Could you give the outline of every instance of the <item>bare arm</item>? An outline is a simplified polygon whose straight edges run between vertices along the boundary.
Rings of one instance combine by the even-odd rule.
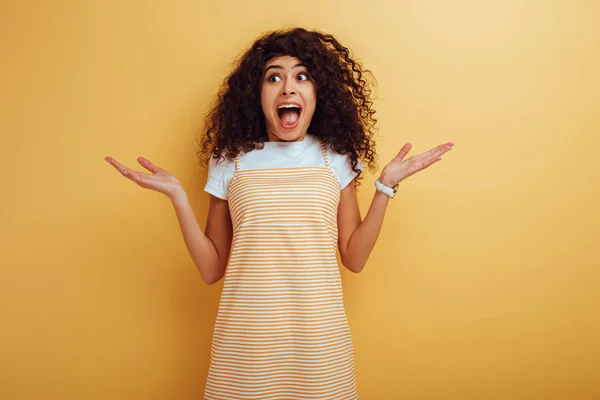
[[[357,273],[362,271],[377,240],[382,226],[385,213],[390,198],[384,194],[376,191],[364,221],[361,218],[359,207],[355,181],[353,181],[342,190],[338,212],[338,243],[342,264],[351,271]]]
[[[362,222],[359,208],[355,180],[342,190],[338,213],[338,231],[339,235],[338,244],[342,261],[345,267],[354,272],[362,271],[379,235],[390,197],[376,190],[364,221]],[[452,148],[454,142],[449,142],[438,146],[428,151],[404,160],[412,145],[408,143],[403,146],[398,154],[383,170],[381,176],[382,183],[390,187],[395,186],[413,174],[426,168],[436,162],[441,160],[441,156]]]
[[[141,187],[159,192],[165,195],[172,201],[184,239],[187,248],[204,281],[209,284],[217,282],[223,277],[227,263],[232,239],[232,226],[228,208],[228,202],[217,198],[211,195],[206,230],[206,234],[201,230],[189,202],[186,194],[177,178],[169,172],[155,165],[143,157],[138,157],[138,162],[151,173],[136,171],[126,167],[113,158],[108,156],[104,159],[119,171],[124,176],[137,184]]]
[[[224,275],[229,255],[232,237],[232,225],[227,202],[210,194],[210,201],[205,233],[201,230],[185,193],[182,192],[173,197],[173,203],[184,239],[187,248],[204,281],[208,284],[213,284],[219,281]]]

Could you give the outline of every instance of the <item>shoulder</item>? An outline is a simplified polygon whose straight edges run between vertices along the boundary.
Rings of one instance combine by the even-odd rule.
[[[208,168],[208,180],[225,179],[229,176],[232,177],[236,169],[235,160],[229,160],[223,157],[216,159],[211,157]]]
[[[209,164],[209,170],[211,170],[215,172],[223,173],[231,169],[235,170],[235,160],[229,160],[223,157],[222,157],[218,159],[211,157]]]
[[[207,182],[204,190],[209,193],[221,199],[227,199],[227,191],[231,178],[234,176],[236,168],[234,160],[228,160],[225,158],[216,159],[211,157],[208,168]]]
[[[325,147],[330,166],[335,175],[337,176],[340,183],[341,189],[343,189],[353,180],[357,177],[359,173],[354,172],[349,154],[341,154],[334,151],[328,143]],[[358,160],[357,168],[361,171],[365,168],[360,160]]]
[[[329,160],[332,167],[341,170],[352,169],[351,159],[349,154],[341,154],[336,152],[332,149],[330,145],[326,145],[327,156]],[[361,171],[365,168],[359,159],[357,166]]]

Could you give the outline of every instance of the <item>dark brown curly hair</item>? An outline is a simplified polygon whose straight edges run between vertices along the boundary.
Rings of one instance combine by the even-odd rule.
[[[377,169],[374,136],[376,121],[372,104],[370,86],[377,85],[371,71],[362,68],[359,62],[351,58],[350,50],[339,43],[332,35],[300,28],[286,30],[276,30],[263,35],[235,61],[233,70],[224,81],[212,106],[205,118],[201,149],[198,153],[199,158],[207,164],[211,156],[216,159],[223,157],[231,161],[241,152],[247,152],[259,148],[268,140],[264,115],[261,106],[261,86],[266,63],[278,56],[297,57],[306,65],[316,90],[316,108],[307,132],[331,146],[332,150],[340,154],[348,154],[354,172],[359,173],[357,166],[359,158],[372,173]],[[373,78],[367,82],[367,75]]]

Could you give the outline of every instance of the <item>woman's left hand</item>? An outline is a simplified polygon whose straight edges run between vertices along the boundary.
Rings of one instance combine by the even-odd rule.
[[[391,162],[384,167],[380,179],[383,184],[390,187],[394,186],[415,173],[428,167],[441,159],[441,155],[450,150],[454,144],[452,141],[447,143],[440,145],[428,151],[418,155],[413,156],[405,160],[404,159],[407,154],[410,150],[412,146],[410,143],[406,143],[401,149],[399,153],[393,158]]]

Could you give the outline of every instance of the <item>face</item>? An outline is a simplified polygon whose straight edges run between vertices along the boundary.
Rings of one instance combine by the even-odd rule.
[[[265,119],[269,141],[301,141],[305,136],[315,110],[316,102],[316,93],[314,84],[306,66],[297,58],[288,56],[280,56],[269,61],[265,66],[265,73],[262,81],[261,92],[261,104]]]

